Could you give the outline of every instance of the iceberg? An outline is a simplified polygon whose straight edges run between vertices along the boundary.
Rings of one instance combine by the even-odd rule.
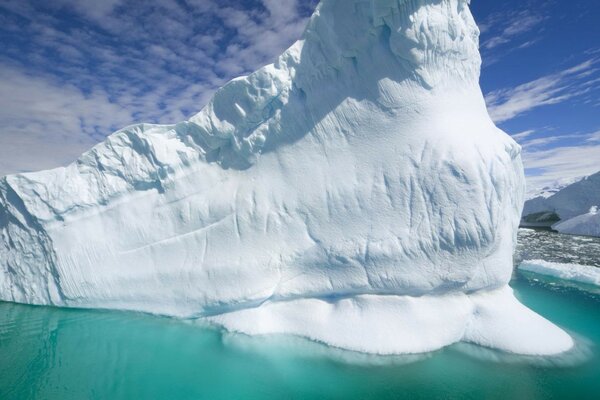
[[[516,353],[543,355],[565,352],[574,345],[570,335],[517,302],[508,284],[513,269],[512,258],[525,187],[519,146],[490,120],[478,82],[481,61],[478,49],[478,30],[465,0],[322,0],[301,38],[270,65],[225,84],[196,116],[175,125],[135,125],[120,130],[64,168],[6,176],[0,182],[0,298],[7,301],[60,306],[132,310],[214,322],[230,330],[250,334],[293,334],[346,349],[381,354],[415,353],[437,349],[462,340]]]
[[[569,219],[565,221],[561,221],[551,227],[561,233],[576,235],[600,237],[600,214],[597,206],[590,207],[589,212]],[[600,204],[600,197],[598,201]]]

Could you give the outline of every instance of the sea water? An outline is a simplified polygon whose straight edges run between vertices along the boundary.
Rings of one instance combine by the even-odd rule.
[[[216,399],[537,399],[600,399],[600,295],[579,287],[516,271],[512,285],[521,301],[536,311],[569,331],[577,340],[576,350],[564,356],[546,358],[513,356],[467,344],[457,344],[436,352],[420,355],[396,357],[376,357],[332,349],[305,340],[286,337],[252,338],[185,321],[142,314],[110,311],[61,309],[0,303],[0,399]],[[541,243],[532,239],[538,252]],[[585,245],[576,251],[585,253]],[[531,237],[534,233],[521,231]]]
[[[526,259],[532,260],[539,259],[550,262],[579,264],[600,267],[600,238],[561,234],[547,230],[523,229],[519,229],[518,236],[518,243],[515,255],[515,265]]]

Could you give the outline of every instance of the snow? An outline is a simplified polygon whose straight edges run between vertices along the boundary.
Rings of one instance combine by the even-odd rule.
[[[169,126],[141,124],[119,130],[67,167],[34,173],[11,175],[0,180],[0,298],[7,301],[73,307],[111,308],[203,319],[251,333],[289,332],[340,347],[385,354],[429,351],[460,340],[527,354],[553,354],[566,350],[572,343],[565,333],[518,303],[507,286],[512,272],[512,256],[524,193],[524,179],[519,146],[490,121],[478,82],[481,61],[478,50],[478,31],[465,0],[350,0],[324,0],[318,7],[301,39],[272,63],[250,75],[233,80],[218,91],[206,107],[188,121]],[[543,342],[527,336],[533,331],[545,333]]]
[[[554,277],[565,280],[588,284],[598,286],[600,286],[600,268],[585,265],[549,262],[542,260],[525,260],[519,265],[519,269],[543,275]]]

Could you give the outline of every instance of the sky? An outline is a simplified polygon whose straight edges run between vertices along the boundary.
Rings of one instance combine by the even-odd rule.
[[[138,122],[173,123],[187,119],[205,105],[215,90],[232,78],[249,73],[268,63],[299,38],[317,1],[311,0],[0,0],[0,175],[48,168],[64,165],[117,129]],[[600,2],[593,0],[472,0],[471,9],[481,30],[480,47],[483,60],[481,83],[490,114],[496,123],[522,145],[529,191],[600,170],[600,23]]]

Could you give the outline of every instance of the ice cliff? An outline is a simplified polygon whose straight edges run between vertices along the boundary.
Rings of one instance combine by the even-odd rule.
[[[315,11],[302,38],[271,64],[250,75],[233,80],[218,91],[208,105],[188,121],[170,126],[140,124],[118,131],[63,169],[7,176],[0,183],[0,297],[6,301],[63,306],[125,309],[207,320],[236,331],[254,334],[290,333],[354,350],[385,354],[430,351],[461,340],[524,354],[555,354],[569,349],[574,343],[566,333],[520,304],[507,286],[513,269],[512,255],[525,187],[519,146],[490,121],[478,83],[479,74],[478,31],[465,0],[324,0]]]

